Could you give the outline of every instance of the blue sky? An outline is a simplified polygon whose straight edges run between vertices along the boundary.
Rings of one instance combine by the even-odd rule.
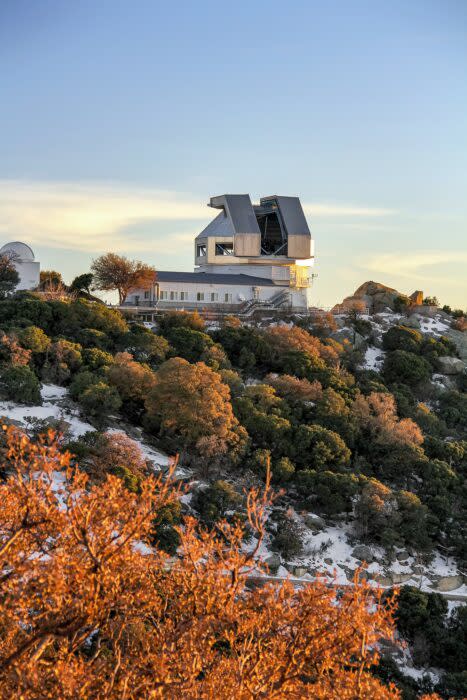
[[[192,269],[192,238],[212,217],[206,203],[211,195],[227,192],[250,192],[253,198],[274,193],[301,196],[316,243],[315,301],[326,306],[333,303],[370,278],[411,293],[416,287],[456,306],[467,307],[467,4],[465,0],[288,2],[239,0],[235,3],[141,0],[0,0],[0,242],[19,238],[32,244],[43,267],[61,269],[66,279],[87,270],[93,257],[110,250],[148,261],[161,269]]]

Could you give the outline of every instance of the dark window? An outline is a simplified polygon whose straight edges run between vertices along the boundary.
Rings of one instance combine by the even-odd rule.
[[[233,243],[216,243],[215,248],[215,255],[218,256],[224,256],[233,255]]]
[[[206,256],[206,245],[197,245],[197,254],[196,252],[197,257],[202,257]]]

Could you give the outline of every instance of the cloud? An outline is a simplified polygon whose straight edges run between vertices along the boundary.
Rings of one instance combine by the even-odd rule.
[[[380,208],[363,207],[344,204],[304,203],[303,207],[305,214],[311,217],[328,217],[326,218],[344,217],[351,218],[356,217],[361,218],[384,217],[393,215],[398,212],[390,209]]]
[[[117,252],[130,247],[137,250],[152,247],[156,240],[137,233],[129,236],[128,227],[159,222],[210,221],[210,213],[206,206],[190,196],[179,193],[124,186],[116,184],[35,183],[5,180],[0,182],[0,233],[9,240],[20,238],[32,243],[53,247],[77,249],[85,251],[108,248]],[[171,234],[172,243],[192,239],[193,235],[184,231]]]
[[[33,245],[93,252],[108,250],[118,252],[151,250],[155,252],[178,253],[182,245],[192,241],[194,236],[212,217],[212,212],[203,201],[191,194],[113,183],[92,182],[86,183],[0,180],[0,235],[6,240],[24,240]],[[392,214],[390,210],[334,204],[316,204],[305,204],[304,209],[311,219],[315,217],[378,217]],[[193,228],[194,221],[200,223]],[[164,224],[170,232],[164,231]]]
[[[359,267],[378,273],[410,278],[414,280],[419,279],[424,279],[432,272],[426,268],[449,264],[461,264],[467,262],[467,251],[444,251],[428,250],[426,251],[405,251],[398,253],[384,253],[372,256],[359,262]]]

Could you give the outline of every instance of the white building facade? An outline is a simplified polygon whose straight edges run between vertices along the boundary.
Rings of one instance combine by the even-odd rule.
[[[232,312],[247,313],[254,309],[284,310],[305,311],[311,306],[312,267],[314,262],[313,241],[299,199],[295,197],[274,196],[261,199],[259,204],[252,205],[249,195],[224,195],[211,198],[210,206],[220,210],[219,214],[195,239],[195,269],[193,273],[158,271],[153,285],[147,289],[134,289],[128,296],[124,307],[132,307],[138,312],[149,317],[151,310],[182,309],[209,309],[227,313]]]
[[[27,244],[17,241],[5,244],[0,250],[0,255],[7,256],[18,272],[19,277],[19,281],[16,287],[16,291],[25,290],[34,290],[39,286],[40,278],[40,263],[35,260],[35,256],[33,250]]]

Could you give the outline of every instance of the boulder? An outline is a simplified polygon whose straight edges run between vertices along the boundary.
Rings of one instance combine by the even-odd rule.
[[[396,555],[397,560],[401,562],[406,561],[409,559],[410,555],[408,551],[407,550],[403,550],[399,552]]]
[[[424,567],[420,565],[414,565],[412,568],[414,574],[421,575],[423,575],[425,571],[425,567]]]
[[[337,341],[341,343],[347,341],[352,344],[354,348],[358,349],[363,346],[366,342],[365,338],[361,335],[352,329],[348,328],[343,328],[330,334],[330,337]]]
[[[330,566],[334,564],[334,562],[332,558],[327,557],[325,558],[324,559],[324,563]]]
[[[307,527],[313,530],[322,530],[326,527],[326,523],[324,519],[317,515],[310,513],[304,516],[304,521]]]
[[[423,305],[423,301],[424,297],[423,291],[417,290],[416,289],[409,297],[410,301],[411,300],[412,304],[419,306],[419,305]]]
[[[463,585],[464,581],[464,577],[460,574],[456,575],[444,576],[439,579],[436,585],[436,590],[443,592],[452,591],[458,588]]]
[[[293,569],[293,575],[297,577],[301,577],[305,576],[308,572],[307,568],[303,566],[294,566]]]
[[[415,315],[413,314],[407,318],[403,320],[403,325],[409,328],[418,329],[422,328],[420,322],[419,318]]]
[[[365,545],[357,545],[353,550],[351,554],[353,557],[361,561],[365,561],[367,563],[373,563],[374,559],[373,553],[369,547]]]
[[[465,367],[464,363],[461,359],[454,357],[438,357],[437,362],[438,368],[441,373],[448,375],[455,375],[460,374],[464,371]]]
[[[265,563],[268,567],[271,573],[276,573],[278,569],[281,564],[281,559],[279,555],[275,553],[273,553],[265,559]]]

